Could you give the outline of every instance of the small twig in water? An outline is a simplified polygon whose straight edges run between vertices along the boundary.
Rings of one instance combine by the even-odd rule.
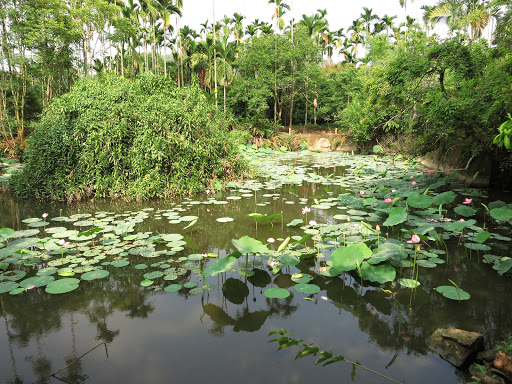
[[[78,361],[92,351],[102,345],[104,345],[107,358],[108,358],[108,353],[107,344],[106,342],[102,342],[91,349],[76,359],[74,360],[63,368],[52,374],[49,376],[53,376],[59,379],[59,378],[54,375],[56,375],[69,367]]]

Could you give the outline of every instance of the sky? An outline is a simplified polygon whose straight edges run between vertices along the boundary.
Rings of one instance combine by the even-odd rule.
[[[400,5],[398,0],[283,0],[292,8],[283,18],[288,22],[292,16],[296,21],[301,19],[303,14],[310,16],[316,13],[316,9],[327,9],[327,18],[330,30],[347,29],[363,12],[363,7],[371,8],[374,14],[383,17],[386,13],[390,16],[399,16],[395,20],[398,24],[405,21],[405,10]],[[211,23],[213,19],[213,1],[215,5],[215,20],[220,21],[225,14],[230,17],[237,12],[247,17],[245,25],[257,18],[261,21],[272,22],[271,17],[275,8],[274,4],[269,4],[267,0],[183,0],[183,16],[180,22],[182,26],[187,25],[200,34],[201,28],[200,24],[207,20]],[[438,0],[407,0],[407,14],[415,18],[421,23],[423,12],[421,5],[435,5]]]

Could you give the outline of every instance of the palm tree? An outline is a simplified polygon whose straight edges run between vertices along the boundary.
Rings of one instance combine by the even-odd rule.
[[[362,28],[364,29],[365,33],[364,45],[366,46],[368,43],[371,34],[370,30],[374,20],[379,20],[378,16],[372,13],[373,12],[371,8],[363,7],[364,14],[363,12],[360,16],[360,20],[362,21]]]
[[[286,13],[285,9],[289,11],[291,7],[287,4],[282,1],[284,0],[269,0],[268,3],[271,4],[275,4],[276,8],[272,18],[276,20],[276,26],[281,32],[285,25],[283,18],[282,20],[282,16]]]
[[[226,113],[226,90],[233,80],[234,74],[232,65],[235,59],[236,46],[236,42],[228,42],[228,36],[224,36],[216,42],[216,49],[218,56],[216,59],[217,65],[217,69],[218,83],[223,86],[224,94],[224,113]]]
[[[181,12],[179,8],[174,5],[171,0],[157,0],[159,7],[159,14],[162,22],[163,28],[163,33],[164,55],[164,76],[167,77],[167,64],[166,66],[167,60],[166,61],[167,53],[167,36],[166,31],[171,27],[171,32],[173,29],[170,25],[171,21],[171,15],[174,14],[181,16]]]
[[[394,29],[393,28],[394,24],[393,20],[397,18],[397,16],[390,16],[386,14],[381,18],[381,20],[384,24],[386,28],[388,36],[390,35],[389,31]]]
[[[234,24],[233,33],[234,31],[234,36],[235,40],[239,43],[241,43],[243,38],[243,25],[242,20],[246,17],[242,15],[235,12],[232,20]]]

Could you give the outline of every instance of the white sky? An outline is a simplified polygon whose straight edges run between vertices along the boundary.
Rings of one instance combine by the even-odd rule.
[[[283,0],[291,7],[291,11],[287,12],[284,17],[287,24],[292,16],[297,21],[301,19],[303,14],[310,16],[316,13],[316,9],[327,9],[327,18],[330,30],[334,31],[343,27],[345,31],[363,12],[363,7],[371,8],[375,14],[381,17],[387,14],[391,16],[399,16],[394,20],[397,25],[405,20],[405,10],[399,6],[399,0]],[[266,0],[183,0],[183,16],[180,22],[181,26],[187,25],[199,33],[201,29],[200,23],[204,23],[207,19],[211,23],[213,19],[213,1],[215,2],[215,18],[218,22],[225,15],[232,17],[234,11],[246,16],[245,24],[251,23],[255,19],[272,23],[272,17],[275,7]],[[407,0],[407,14],[415,18],[422,24],[423,11],[421,5],[435,5],[438,0],[419,0],[413,1]]]

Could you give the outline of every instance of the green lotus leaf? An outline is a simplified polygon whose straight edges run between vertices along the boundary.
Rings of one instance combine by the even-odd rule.
[[[456,198],[456,194],[452,191],[446,191],[448,192],[444,192],[437,195],[433,198],[433,204],[438,206],[439,205],[451,204],[455,199]]]
[[[319,292],[320,291],[320,287],[314,284],[306,284],[302,283],[300,284],[296,284],[294,287],[294,289],[298,292],[308,294],[314,294]]]
[[[466,205],[459,205],[453,209],[458,214],[465,217],[470,217],[474,215],[477,211],[477,210]]]
[[[423,209],[430,207],[430,205],[432,205],[433,200],[430,196],[424,195],[417,193],[414,193],[410,194],[407,200],[407,204],[412,207],[414,208]]]
[[[407,221],[408,216],[406,207],[396,207],[392,209],[391,210],[388,217],[384,223],[382,224],[385,226],[393,226],[404,222]]]
[[[269,298],[281,298],[283,299],[289,297],[291,293],[287,289],[281,288],[270,288],[264,291],[264,295]]]
[[[483,243],[488,240],[489,236],[490,238],[490,233],[486,231],[482,231],[484,232],[481,232],[476,236],[475,241],[477,241],[479,243]]]
[[[189,289],[197,287],[197,282],[190,281],[188,282],[184,284],[183,283],[183,287]]]
[[[144,287],[146,287],[150,286],[155,282],[151,280],[144,280],[140,282],[140,285]]]
[[[509,271],[512,267],[512,258],[504,257],[503,257],[499,263],[499,264],[493,266],[493,270],[494,268],[498,273],[500,276]]]
[[[507,207],[503,207],[499,208],[495,208],[490,210],[490,215],[495,219],[501,221],[507,221],[511,219],[512,219],[512,209],[511,209]]]
[[[31,285],[35,285],[36,287],[40,287],[48,285],[50,283],[55,280],[55,277],[51,276],[38,276],[34,277],[31,277],[24,280],[20,282],[20,286],[24,288],[26,288]]]
[[[363,262],[360,267],[361,271],[362,279],[383,284],[389,282],[394,281],[396,276],[396,272],[394,268],[389,264],[372,265],[366,262]]]
[[[11,281],[7,281],[3,282],[0,282],[0,294],[3,293],[9,292],[14,289],[15,289],[20,286],[19,285],[17,282]]]
[[[466,228],[475,224],[477,220],[471,219],[470,220],[459,222],[461,221],[458,221],[452,222],[446,225],[446,230],[456,232],[461,231]]]
[[[182,289],[182,286],[179,284],[173,284],[166,286],[164,289],[164,291],[169,292],[176,292]]]
[[[264,253],[268,253],[267,246],[263,245],[261,241],[254,239],[248,236],[244,236],[239,239],[233,239],[232,242],[233,244],[238,250],[241,254]]]
[[[289,224],[288,222],[287,226],[292,227],[298,226],[299,225],[303,223],[304,221],[301,219],[296,219],[292,220]]]
[[[144,278],[148,280],[150,280],[162,277],[163,275],[164,277],[164,272],[160,271],[156,271],[152,272],[149,272],[145,274],[144,273]]]
[[[124,267],[130,264],[130,261],[125,259],[120,259],[122,260],[116,260],[110,263],[110,265],[115,266],[113,267],[119,268]]]
[[[46,292],[52,294],[60,294],[69,292],[74,290],[79,287],[80,280],[75,278],[63,278],[65,279],[56,280],[48,284],[45,289]]]
[[[467,300],[470,298],[470,294],[459,288],[454,286],[439,286],[433,289],[440,293],[445,297],[452,300]]]
[[[408,288],[415,288],[421,285],[419,281],[411,279],[403,279],[401,280],[400,281],[400,285],[401,285]]]
[[[469,249],[473,250],[482,251],[487,251],[491,250],[491,247],[487,245],[479,243],[465,243],[464,246]]]
[[[19,287],[14,289],[9,292],[10,295],[17,295],[22,293],[26,291],[26,289],[22,287]],[[30,227],[30,224],[29,225]]]
[[[339,247],[332,253],[331,258],[332,266],[339,272],[345,272],[357,269],[357,264],[361,265],[362,262],[372,256],[372,252],[365,243],[357,243],[355,244],[350,244],[344,247]]]
[[[286,254],[280,256],[276,259],[280,264],[284,265],[293,266],[297,265],[300,261],[300,260],[298,257]]]
[[[88,281],[97,279],[101,279],[106,277],[110,275],[109,271],[105,270],[95,270],[83,274],[81,277],[82,280],[88,280]]]

